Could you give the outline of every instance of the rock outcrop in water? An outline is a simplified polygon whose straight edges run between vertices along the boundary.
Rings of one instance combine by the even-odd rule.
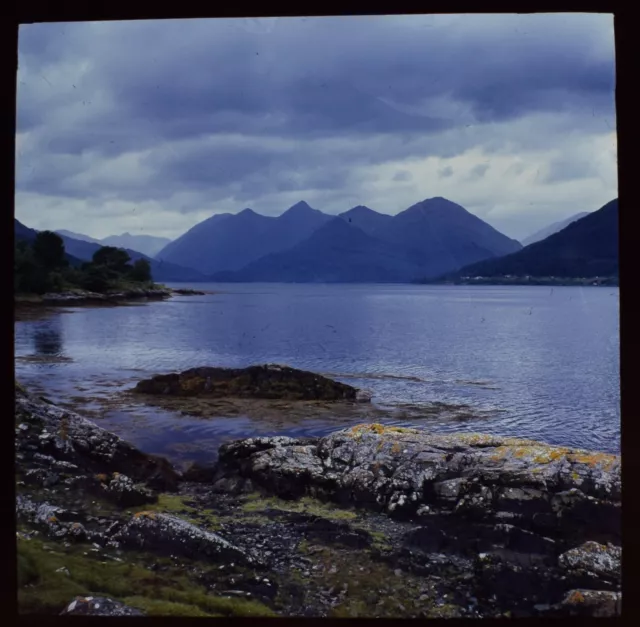
[[[311,401],[315,400],[328,401],[368,401],[370,397],[353,387],[310,372],[279,365],[267,364],[238,369],[207,367],[189,369],[183,372],[156,376],[139,382],[134,389],[136,393],[185,397],[223,398],[230,397]]]

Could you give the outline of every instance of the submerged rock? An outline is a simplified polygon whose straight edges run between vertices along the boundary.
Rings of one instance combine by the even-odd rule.
[[[134,389],[136,393],[185,397],[198,396],[208,398],[232,397],[310,401],[316,400],[327,401],[352,401],[365,402],[370,400],[370,396],[349,385],[334,381],[321,375],[284,366],[268,364],[239,369],[207,367],[195,368],[183,372],[156,376],[139,382]]]
[[[106,597],[78,597],[61,612],[62,615],[79,615],[102,616],[146,616],[145,612],[125,605],[122,603]]]

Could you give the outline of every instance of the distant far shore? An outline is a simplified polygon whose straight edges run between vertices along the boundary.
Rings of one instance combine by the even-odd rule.
[[[464,277],[447,280],[419,281],[418,284],[445,285],[510,285],[529,286],[533,285],[546,286],[574,286],[619,287],[619,277],[613,277],[572,278],[562,277],[518,277],[514,276],[496,277],[480,277]]]

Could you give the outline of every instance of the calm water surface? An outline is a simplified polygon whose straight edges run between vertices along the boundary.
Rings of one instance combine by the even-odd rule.
[[[55,401],[73,398],[84,408],[97,410],[96,399],[130,386],[141,377],[203,365],[237,366],[273,362],[323,373],[374,392],[374,403],[389,406],[399,403],[429,404],[434,402],[469,405],[474,415],[463,419],[437,416],[395,424],[412,424],[434,431],[477,431],[531,438],[551,443],[618,452],[620,440],[619,347],[619,296],[618,288],[446,286],[211,285],[191,286],[220,292],[134,306],[99,308],[73,308],[37,319],[19,320],[14,324],[17,378],[40,389]],[[277,427],[248,416],[201,419],[153,409],[98,410],[96,421],[150,452],[165,454],[175,461],[210,460],[221,441],[250,435],[279,433],[315,435],[331,432],[349,420],[338,415],[331,420],[310,420]]]

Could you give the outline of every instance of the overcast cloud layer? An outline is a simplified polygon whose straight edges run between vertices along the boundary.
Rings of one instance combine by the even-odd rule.
[[[340,213],[359,203],[392,215],[427,197],[442,196],[459,203],[511,237],[522,238],[541,227],[578,212],[595,210],[617,195],[613,16],[592,14],[545,15],[541,14],[183,20],[27,25],[20,28],[17,127],[16,217],[33,228],[64,228],[98,237],[125,232],[175,237],[212,214],[252,208],[262,214],[277,215],[300,199],[328,213]]]

